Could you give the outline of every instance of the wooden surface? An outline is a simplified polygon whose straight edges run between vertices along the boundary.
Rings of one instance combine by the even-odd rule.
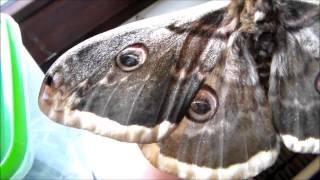
[[[78,43],[94,35],[108,30],[117,26],[154,2],[156,0],[97,0],[93,1],[87,0],[36,0],[31,2],[19,11],[12,14],[16,21],[19,23],[22,33],[23,42],[26,47],[44,72],[48,69],[57,58],[64,52]],[[14,4],[6,8],[8,9],[14,7]]]

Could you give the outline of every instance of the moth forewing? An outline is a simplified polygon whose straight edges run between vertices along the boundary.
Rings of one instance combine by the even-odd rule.
[[[176,13],[131,23],[95,36],[77,45],[61,56],[48,71],[39,95],[39,107],[51,119],[65,125],[88,130],[100,135],[117,139],[123,141],[143,143],[159,141],[173,130],[181,119],[189,103],[205,77],[206,72],[210,69],[212,63],[206,63],[195,59],[185,60],[182,56],[184,41],[188,35],[189,24],[195,21],[204,15],[213,11],[208,6],[202,5],[200,7]],[[187,32],[177,34],[168,27],[173,24],[187,27]],[[187,53],[191,53],[192,48],[185,48]],[[185,64],[179,65],[184,60]]]

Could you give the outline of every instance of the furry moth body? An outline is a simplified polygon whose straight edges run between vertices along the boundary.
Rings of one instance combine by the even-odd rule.
[[[290,150],[301,153],[319,153],[320,119],[320,61],[319,44],[320,24],[319,6],[297,1],[255,0],[232,0],[228,6],[214,11],[215,1],[192,9],[171,15],[147,19],[117,28],[86,40],[63,54],[48,71],[40,91],[39,100],[40,109],[51,119],[64,125],[87,130],[100,135],[123,141],[139,143],[144,155],[159,169],[177,175],[182,178],[206,178],[210,179],[247,178],[255,176],[272,165],[278,156],[281,140]]]

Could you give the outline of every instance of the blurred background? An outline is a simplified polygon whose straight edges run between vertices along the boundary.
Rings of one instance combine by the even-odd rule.
[[[139,19],[164,13],[206,2],[206,0],[160,0],[158,1],[152,0],[67,0],[1,0],[1,12],[12,15],[19,24],[22,32],[23,43],[36,61],[43,71],[46,71],[50,66],[62,53],[76,44],[90,37],[120,25],[129,19],[135,17],[130,20]],[[141,14],[136,14],[146,8],[150,8]]]

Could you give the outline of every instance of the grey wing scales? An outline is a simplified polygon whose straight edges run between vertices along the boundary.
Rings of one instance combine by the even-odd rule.
[[[294,9],[299,16],[294,19],[287,20],[292,23],[288,25],[279,33],[281,37],[278,37],[280,45],[278,50],[275,54],[272,61],[270,79],[269,99],[272,107],[273,119],[275,126],[287,148],[295,152],[306,153],[320,153],[320,95],[319,91],[320,80],[319,76],[320,72],[320,65],[319,44],[320,38],[319,7],[306,4],[300,8],[294,7],[300,4],[295,2],[290,4],[287,12],[289,17],[292,12],[290,8]],[[294,26],[293,22],[299,23]]]
[[[263,90],[256,79],[251,77],[257,77],[257,73],[253,65],[253,59],[246,59],[243,57],[239,57],[237,52],[233,53],[234,48],[232,47],[219,62],[208,77],[202,89],[209,88],[216,93],[218,104],[215,115],[210,118],[205,122],[196,122],[188,117],[185,117],[174,132],[167,138],[156,144],[146,144],[140,146],[143,152],[153,165],[167,172],[175,174],[182,178],[211,179],[235,179],[253,177],[272,165],[277,158],[279,151],[279,142],[275,131],[272,124],[270,107]]]

